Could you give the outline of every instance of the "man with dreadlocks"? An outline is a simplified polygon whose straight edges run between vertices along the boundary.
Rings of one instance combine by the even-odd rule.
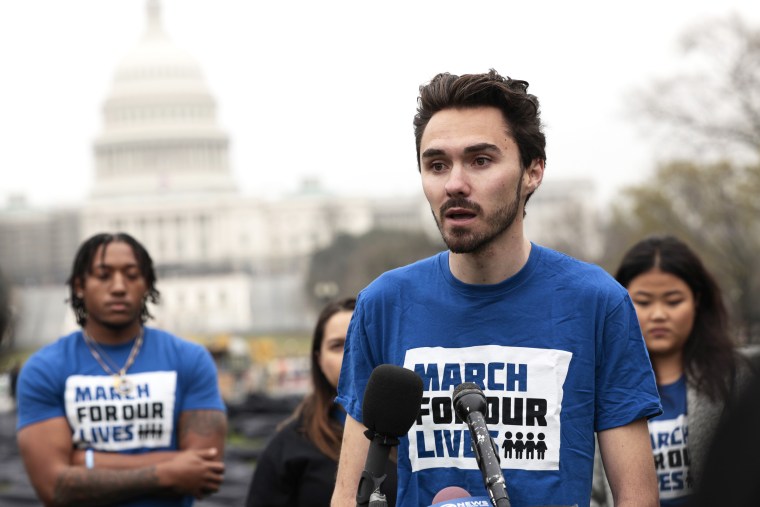
[[[82,328],[37,351],[25,364],[18,379],[18,445],[33,486],[45,505],[185,506],[216,491],[224,478],[223,449],[227,426],[225,408],[219,392],[215,366],[207,350],[164,331],[144,326],[150,315],[146,302],[158,303],[159,294],[152,259],[143,246],[128,234],[97,234],[83,243],[76,255],[68,285],[71,305]]]

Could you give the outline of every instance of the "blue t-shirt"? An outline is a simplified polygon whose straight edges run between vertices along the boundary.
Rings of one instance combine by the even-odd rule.
[[[144,343],[126,375],[133,388],[127,396],[118,392],[114,380],[93,357],[85,342],[81,331],[74,332],[42,348],[30,357],[20,372],[17,389],[18,411],[17,429],[55,417],[65,417],[71,427],[73,446],[109,452],[136,453],[178,449],[177,432],[180,414],[188,410],[226,410],[219,391],[216,368],[208,351],[201,346],[184,340],[162,330],[144,327]],[[151,506],[192,505],[192,497],[181,499],[142,499],[118,504],[125,506]],[[124,365],[134,343],[115,346],[99,345],[116,365]]]
[[[661,410],[653,374],[636,316],[626,290],[599,268],[534,244],[528,262],[517,274],[495,285],[467,285],[450,274],[448,251],[384,274],[360,293],[349,329],[338,389],[338,400],[355,420],[362,421],[362,403],[365,386],[374,367],[384,363],[400,365],[417,372],[423,380],[424,390],[419,417],[399,446],[399,481],[398,506],[427,506],[442,488],[458,485],[477,497],[486,493],[472,450],[467,425],[454,419],[451,397],[454,388],[462,382],[476,382],[488,399],[487,425],[498,446],[512,507],[589,504],[594,452],[594,432],[624,425],[641,418],[659,414]]]
[[[660,502],[661,506],[666,507],[687,505],[693,486],[690,475],[688,448],[687,390],[685,376],[681,376],[679,380],[671,384],[658,385],[663,411],[662,415],[649,420],[649,429],[659,486]]]

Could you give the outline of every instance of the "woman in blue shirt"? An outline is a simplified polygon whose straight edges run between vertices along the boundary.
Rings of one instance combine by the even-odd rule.
[[[673,236],[647,238],[634,245],[625,255],[615,277],[627,289],[634,304],[655,374],[664,412],[648,422],[659,485],[661,506],[685,505],[698,483],[708,447],[726,400],[732,392],[739,364],[729,332],[727,315],[719,286],[698,257],[686,244]]]

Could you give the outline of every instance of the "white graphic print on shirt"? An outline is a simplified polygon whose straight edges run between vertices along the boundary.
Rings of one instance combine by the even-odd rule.
[[[659,485],[661,499],[673,499],[692,494],[692,483],[689,472],[689,459],[687,446],[688,436],[687,416],[681,413],[676,419],[653,419],[648,422],[651,441]]]
[[[487,414],[484,414],[488,428],[500,451],[502,469],[547,470],[559,470],[560,440],[560,416],[562,407],[563,387],[573,353],[559,350],[489,345],[459,348],[426,347],[407,350],[403,367],[416,371],[423,380],[423,398],[418,419],[409,432],[409,457],[413,471],[439,467],[456,467],[462,469],[478,469],[472,448],[468,426],[456,417],[451,399],[454,388],[464,382],[474,382],[481,387],[487,399]]]
[[[73,443],[79,448],[89,447],[104,451],[119,451],[143,448],[169,447],[173,430],[176,383],[176,371],[160,371],[127,375],[133,387],[132,392],[125,396],[116,389],[113,376],[97,376],[73,375],[67,378],[65,390],[65,405],[67,418],[72,429]]]

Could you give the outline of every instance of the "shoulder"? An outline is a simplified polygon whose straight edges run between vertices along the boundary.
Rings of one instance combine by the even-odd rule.
[[[302,439],[300,438],[306,439],[303,428],[303,422],[300,417],[290,420],[280,427],[273,438],[274,439],[278,439],[282,441],[290,440],[295,438]]]
[[[35,368],[48,369],[54,368],[56,372],[63,366],[72,362],[73,356],[77,349],[77,345],[81,338],[81,331],[76,331],[64,336],[49,344],[44,346],[31,355],[24,365],[21,372]]]
[[[210,353],[203,345],[189,341],[160,329],[145,327],[145,339],[141,356],[143,356],[142,365],[146,368],[161,368],[175,370],[184,385],[189,385],[200,387],[210,382],[212,377],[216,378],[217,372],[215,363]]]
[[[204,346],[186,339],[164,330],[146,326],[144,330],[146,342],[150,342],[152,346],[162,349],[170,349],[176,353],[189,354],[206,354],[207,350]]]
[[[540,245],[532,244],[541,269],[557,277],[573,280],[577,283],[582,284],[599,284],[608,285],[614,287],[620,287],[613,277],[598,265],[580,260],[558,251]]]
[[[443,258],[447,257],[447,252],[443,251],[432,256],[401,267],[390,270],[382,274],[367,286],[361,293],[365,293],[365,297],[371,297],[389,290],[398,289],[403,289],[407,287],[415,287],[426,280],[437,276],[440,272],[440,266]]]
[[[304,432],[302,419],[299,417],[289,421],[277,430],[268,443],[264,452],[271,458],[286,461],[290,461],[296,459],[303,459],[304,456],[310,456],[314,454],[320,454],[315,446],[306,436]]]
[[[16,390],[18,414],[18,428],[50,416],[66,415],[60,411],[66,382],[69,376],[76,373],[83,363],[83,358],[88,360],[89,352],[85,352],[87,356],[78,353],[78,346],[81,342],[81,333],[72,333],[38,350],[25,362],[19,373],[16,385]]]
[[[537,256],[537,265],[536,270],[540,281],[547,282],[557,290],[571,290],[580,295],[588,295],[605,299],[614,306],[620,303],[628,297],[628,292],[607,272],[598,265],[583,261],[549,248],[533,244],[535,250],[532,254]]]

